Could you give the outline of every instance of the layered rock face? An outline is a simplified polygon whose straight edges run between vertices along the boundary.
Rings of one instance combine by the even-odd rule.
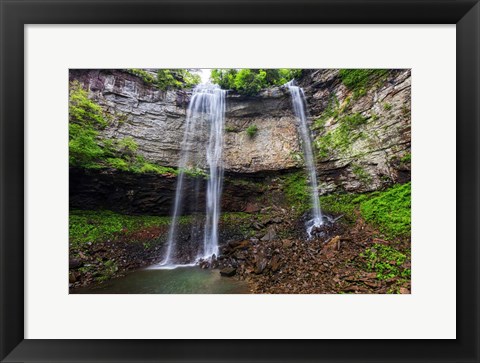
[[[410,180],[411,114],[411,70],[397,70],[389,72],[387,76],[356,92],[343,85],[338,70],[308,70],[300,83],[304,88],[310,113],[317,152],[317,165],[320,193],[324,194],[336,191],[359,192],[372,191],[396,183],[403,183]]]
[[[138,145],[138,153],[142,155],[149,161],[160,165],[177,167],[184,135],[188,104],[191,97],[191,91],[162,91],[144,82],[141,78],[120,70],[70,70],[70,81],[78,80],[89,90],[92,96],[111,116],[111,124],[101,133],[104,137],[118,139],[131,136]],[[299,166],[298,158],[299,144],[288,94],[280,89],[266,91],[255,97],[245,97],[232,94],[227,96],[225,127],[224,164],[226,171],[248,173],[287,169]],[[199,124],[192,146],[192,158],[199,161],[197,167],[205,167],[205,155],[208,138],[207,124]],[[254,124],[258,130],[254,136],[249,136],[245,129]]]
[[[409,70],[391,71],[382,82],[369,85],[361,94],[357,94],[342,83],[338,70],[306,70],[300,82],[305,91],[315,148],[320,195],[335,192],[362,192],[376,190],[394,183],[401,183],[410,180],[410,118],[411,78]],[[231,182],[240,177],[247,180],[254,180],[257,184],[268,183],[268,176],[304,167],[300,141],[288,91],[282,87],[266,90],[253,97],[242,96],[232,92],[228,92],[225,126],[223,160],[227,176],[222,199],[222,210],[238,211],[248,209],[252,203],[256,204],[263,191],[250,188],[247,184],[237,185]],[[70,80],[78,80],[90,91],[91,95],[111,116],[110,126],[102,131],[104,137],[115,138],[132,137],[138,145],[138,152],[151,162],[165,166],[177,167],[181,148],[191,91],[162,91],[138,77],[121,70],[70,70]],[[174,176],[129,174],[111,171],[87,171],[71,170],[71,206],[75,208],[104,208],[132,213],[170,214],[176,179]],[[191,150],[204,161],[208,130],[199,128]],[[257,131],[251,135],[246,130],[253,125]],[[204,193],[204,181],[198,193]]]
[[[145,82],[139,77],[120,70],[70,70],[70,81],[78,80],[89,90],[93,98],[111,117],[110,125],[102,132],[102,136],[114,139],[120,139],[126,137],[132,137],[138,145],[138,153],[142,155],[148,160],[160,165],[171,166],[176,166],[178,162],[180,147],[183,136],[187,108],[190,97],[190,93],[181,90],[175,91],[162,91]],[[204,135],[204,130],[199,130],[199,139]]]
[[[225,125],[226,131],[225,135],[224,164],[227,171],[242,173],[253,173],[267,171],[283,170],[301,167],[300,147],[295,118],[292,112],[290,96],[287,91],[281,88],[274,88],[263,92],[254,97],[249,97],[232,94],[227,97],[227,107]],[[255,127],[257,131],[250,137],[247,131],[248,127]]]

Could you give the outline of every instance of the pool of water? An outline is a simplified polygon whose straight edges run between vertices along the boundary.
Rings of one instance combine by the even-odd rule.
[[[235,280],[231,278],[220,276],[219,270],[214,270],[202,269],[196,266],[188,266],[186,267],[177,267],[173,269],[145,269],[139,270],[129,273],[125,276],[113,279],[99,285],[71,290],[70,293],[87,294],[242,294],[249,293],[250,291],[247,283]]]

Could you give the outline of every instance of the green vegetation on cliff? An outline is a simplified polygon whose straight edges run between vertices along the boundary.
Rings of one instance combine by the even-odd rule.
[[[346,98],[341,105],[336,97],[332,97],[327,107],[320,118],[315,121],[314,128],[322,131],[327,121],[332,120],[330,121],[338,126],[329,131],[325,131],[314,140],[314,144],[318,152],[318,157],[322,158],[326,158],[330,156],[335,152],[346,152],[351,146],[353,142],[363,136],[360,127],[368,122],[368,117],[358,112],[351,113],[347,111],[351,98]]]
[[[261,90],[273,86],[279,86],[284,84],[294,78],[298,78],[301,74],[301,70],[297,69],[213,69],[211,73],[211,81],[216,84],[220,85],[221,88],[235,90],[240,93],[246,95],[255,95]]]
[[[303,213],[311,208],[310,193],[311,193],[310,188],[307,181],[307,177],[304,171],[294,172],[283,177],[284,183],[284,189],[285,195],[287,199],[287,203],[291,206],[295,208],[298,213]]]
[[[143,156],[138,154],[138,145],[132,137],[126,137],[119,139],[109,139],[101,137],[100,133],[112,120],[112,116],[104,112],[100,106],[94,100],[90,99],[88,93],[77,80],[70,84],[69,103],[69,165],[73,167],[98,169],[103,168],[114,168],[118,170],[139,173],[178,174],[179,171],[173,168],[157,165],[146,161]],[[202,170],[188,170],[184,172],[191,177],[206,176]]]
[[[402,236],[410,234],[411,226],[411,183],[407,183],[402,185],[397,185],[383,192],[377,192],[372,195],[372,198],[361,203],[360,209],[362,215],[366,221],[378,226],[382,233],[389,237]]]
[[[104,128],[108,123],[106,116],[100,106],[90,99],[89,100],[87,91],[83,88],[79,82],[76,81],[71,83],[70,87],[69,102],[69,161],[71,166],[94,167],[96,161],[104,156],[104,151],[99,142],[98,130]]]
[[[368,88],[375,84],[380,84],[384,82],[388,76],[389,70],[385,69],[341,69],[339,73],[342,83],[354,92],[354,96],[358,97],[364,95]]]
[[[194,73],[188,69],[159,69],[156,73],[147,71],[143,69],[137,69],[133,68],[131,69],[126,69],[126,71],[139,77],[146,83],[163,90],[191,88],[200,83],[201,79],[199,75]]]
[[[411,228],[411,183],[408,183],[400,185],[396,185],[384,191],[378,191],[370,193],[360,194],[333,194],[321,197],[320,200],[322,208],[325,212],[337,214],[343,214],[347,221],[354,221],[357,215],[360,215],[368,222],[379,229],[382,234],[389,238],[409,236]]]
[[[255,125],[251,125],[247,127],[246,132],[250,138],[253,138],[256,134],[258,130],[258,127]]]

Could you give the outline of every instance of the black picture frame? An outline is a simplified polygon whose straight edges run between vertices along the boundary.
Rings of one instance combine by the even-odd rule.
[[[317,361],[342,362],[479,362],[479,188],[480,18],[480,5],[478,0],[409,0],[405,1],[371,0],[281,0],[277,1],[227,0],[150,0],[132,1],[110,0],[88,1],[51,0],[47,1],[27,0],[0,0],[1,26],[1,122],[0,195],[1,199],[0,220],[1,226],[0,359],[5,362],[201,362],[310,362]],[[24,114],[24,25],[29,24],[214,24],[218,23],[259,24],[456,24],[457,96],[456,145],[457,211],[457,339],[453,340],[28,340],[24,339]]]

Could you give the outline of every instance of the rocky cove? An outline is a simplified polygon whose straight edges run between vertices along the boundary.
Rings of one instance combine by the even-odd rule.
[[[304,227],[311,209],[309,183],[297,120],[292,108],[291,96],[287,88],[275,85],[251,94],[230,90],[226,92],[225,115],[223,130],[223,186],[220,200],[219,237],[219,254],[209,261],[199,261],[199,267],[216,271],[227,279],[246,281],[252,293],[408,293],[410,289],[410,84],[410,70],[389,70],[367,73],[363,77],[341,70],[324,70],[303,70],[297,81],[304,91],[313,146],[320,204],[328,222],[321,226],[312,239],[307,238]],[[148,77],[158,70],[70,70],[70,81],[85,92],[89,110],[95,110],[106,123],[95,130],[95,142],[102,150],[115,149],[111,155],[104,151],[94,162],[70,163],[70,292],[82,286],[97,286],[127,272],[158,263],[164,256],[174,203],[188,107],[192,97],[192,88],[161,88]],[[208,181],[205,146],[209,139],[209,130],[204,126],[196,129],[188,148],[193,162],[185,173],[183,209],[178,224],[177,243],[182,262],[188,262],[195,253],[195,243],[201,239],[204,232]]]

